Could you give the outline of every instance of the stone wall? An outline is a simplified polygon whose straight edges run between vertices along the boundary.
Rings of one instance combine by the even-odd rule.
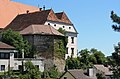
[[[54,46],[54,37],[53,36],[43,35],[25,35],[24,38],[28,40],[28,42],[32,44],[36,51],[37,55],[41,57],[41,56],[45,58],[49,58],[53,57],[54,48],[53,50]]]
[[[56,36],[44,35],[26,35],[25,34],[24,39],[27,39],[29,43],[31,43],[35,48],[37,52],[37,57],[44,57],[45,59],[45,69],[47,69],[47,70],[51,68],[49,67],[53,67],[54,65],[59,69],[57,70],[61,72],[64,71],[65,63],[64,56],[62,57],[58,56],[60,57],[56,57],[56,53],[58,52],[55,52],[55,43],[62,39],[63,37]]]

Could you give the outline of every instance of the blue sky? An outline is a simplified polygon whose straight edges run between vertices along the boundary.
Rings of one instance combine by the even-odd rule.
[[[114,50],[114,45],[117,45],[118,42],[120,42],[120,32],[115,32],[111,27],[112,23],[113,24],[111,19],[110,17],[110,13],[113,9],[119,16],[120,12],[120,0],[12,0],[14,1],[21,2],[25,4],[36,6],[43,7],[44,4],[46,7],[46,9],[48,9],[52,8],[55,12],[59,12],[63,11],[66,12],[66,13],[76,28],[79,34],[78,37],[78,50],[80,51],[82,49],[89,48],[87,49],[94,48],[95,48],[103,52],[106,56],[111,55],[111,54]]]

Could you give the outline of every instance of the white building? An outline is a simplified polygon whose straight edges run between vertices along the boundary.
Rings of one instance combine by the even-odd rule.
[[[9,67],[11,70],[21,70],[22,64],[22,60],[24,64],[26,61],[31,61],[34,65],[38,67],[41,72],[45,71],[44,70],[44,60],[40,58],[41,59],[37,59],[29,58],[30,59],[26,58],[14,58],[14,53],[18,53],[17,52],[14,47],[11,46],[7,44],[0,42],[0,72],[8,71]]]
[[[58,20],[58,21],[53,20],[55,19],[51,20],[47,20],[45,23],[45,25],[50,25],[56,29],[58,30],[60,28],[64,29],[66,31],[66,35],[68,38],[67,48],[66,46],[67,50],[66,49],[67,52],[65,56],[65,60],[69,55],[70,58],[72,54],[74,56],[72,57],[77,57],[77,34],[78,34],[74,26],[67,16],[64,12],[59,12],[61,13],[55,13],[56,16]],[[53,14],[52,13],[54,14],[54,12],[51,10],[49,14]]]
[[[66,12],[54,13],[55,12],[51,9],[47,10],[41,10],[40,8],[40,11],[38,11],[30,13],[27,12],[26,14],[21,14],[16,17],[5,29],[9,29],[10,28],[15,31],[20,31],[24,29],[30,25],[34,24],[49,25],[53,27],[58,30],[60,28],[64,29],[67,33],[66,32],[66,36],[68,37],[68,43],[66,49],[67,47],[67,53],[65,57],[66,59],[69,55],[70,58],[72,54],[74,56],[72,57],[77,57],[77,34],[78,34],[74,26],[65,13]]]

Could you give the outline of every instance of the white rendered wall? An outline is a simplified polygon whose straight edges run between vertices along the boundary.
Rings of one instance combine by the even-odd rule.
[[[53,27],[58,30],[60,28],[65,29],[63,30],[67,31],[67,32],[66,36],[68,36],[68,42],[67,46],[68,50],[68,54],[65,55],[65,58],[66,60],[68,56],[71,57],[71,51],[72,53],[71,48],[74,48],[74,53],[73,57],[77,57],[77,34],[75,29],[73,25],[63,23],[50,21],[46,21],[45,24],[46,25],[48,25],[48,23]],[[72,39],[71,41],[71,37],[74,37],[74,43],[71,43]]]
[[[39,60],[41,59],[36,59],[30,60],[27,59],[23,60],[24,63],[28,61],[30,61],[34,64],[32,65],[39,65],[39,69],[42,73],[44,70],[44,61]],[[16,59],[14,61],[15,66],[14,66],[13,70],[20,70],[18,69],[19,65],[22,65],[22,60]]]
[[[10,53],[10,67],[12,67],[13,69],[14,65],[14,53]]]
[[[8,71],[8,69],[9,59],[0,59],[0,72],[5,72],[3,71],[1,71],[1,65],[5,65],[5,71]]]

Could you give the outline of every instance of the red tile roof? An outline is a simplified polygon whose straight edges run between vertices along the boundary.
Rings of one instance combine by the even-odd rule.
[[[23,30],[23,29],[32,24],[44,24],[47,20],[61,22],[65,23],[72,24],[68,18],[67,17],[65,13],[63,11],[61,19],[58,19],[58,18],[52,9],[49,10],[46,10],[38,11],[30,13],[22,14],[17,16],[5,29],[11,28],[12,30],[19,31]]]
[[[32,12],[40,10],[36,7],[25,5],[20,3],[14,2],[10,0],[0,0],[0,28],[4,28],[5,27],[19,14],[27,13],[26,12],[28,9],[30,13],[31,12]]]
[[[65,36],[59,32],[51,26],[47,25],[31,25],[27,27],[23,30],[21,32],[20,30],[20,34],[24,35],[31,34],[35,34],[48,35],[52,35]]]
[[[58,19],[59,19],[63,22],[67,23],[72,24],[71,22],[65,13],[66,12],[62,12],[58,13],[55,13]]]
[[[5,29],[11,28],[12,30],[16,31],[20,31],[32,24],[44,24],[47,19],[48,15],[50,11],[51,10],[46,10],[44,11],[39,12],[41,11],[39,11],[31,13],[18,15]]]
[[[2,42],[0,42],[0,49],[16,49],[14,47],[9,45]]]

